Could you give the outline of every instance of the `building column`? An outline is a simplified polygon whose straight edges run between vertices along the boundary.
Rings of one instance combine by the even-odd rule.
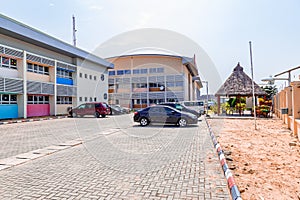
[[[23,105],[23,118],[27,119],[27,59],[26,61],[27,56],[27,52],[25,51],[23,51],[23,97],[22,101]]]
[[[296,119],[300,120],[300,81],[296,81],[291,83],[292,87],[292,113],[293,119],[292,117],[293,123],[291,123],[293,127],[292,128],[294,136],[298,136],[298,122],[297,124]]]
[[[217,96],[217,103],[218,107],[217,114],[220,115],[221,106],[220,103],[220,96]]]
[[[57,113],[57,60],[55,60],[54,63],[55,63],[54,66],[54,114],[56,117]]]

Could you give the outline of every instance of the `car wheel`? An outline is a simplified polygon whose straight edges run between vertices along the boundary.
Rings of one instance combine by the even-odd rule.
[[[73,118],[77,117],[77,114],[74,112],[72,112],[72,116]]]
[[[103,118],[105,118],[107,116],[104,114],[100,116]]]
[[[181,127],[183,127],[187,126],[187,120],[184,118],[180,118],[178,121],[178,125]]]
[[[94,114],[97,119],[98,117],[99,119],[100,115],[98,112],[94,112],[96,113]]]
[[[143,126],[147,126],[149,124],[149,120],[146,118],[144,117],[140,119],[140,125]]]

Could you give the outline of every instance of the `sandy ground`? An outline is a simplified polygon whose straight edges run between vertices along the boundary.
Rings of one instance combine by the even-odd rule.
[[[292,136],[291,132],[281,120],[275,118],[271,119],[257,119],[257,130],[254,129],[254,120],[248,119],[209,119],[209,122],[222,148],[225,152],[227,162],[234,176],[235,181],[241,193],[242,198],[248,200],[264,200],[274,199],[282,200],[291,199],[300,200],[300,145],[298,140]]]

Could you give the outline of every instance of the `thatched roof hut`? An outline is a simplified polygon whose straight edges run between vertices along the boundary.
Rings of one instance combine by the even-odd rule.
[[[223,84],[216,93],[215,96],[217,96],[218,100],[218,105],[220,106],[220,96],[228,96],[226,97],[234,96],[239,97],[243,96],[246,97],[250,97],[253,95],[252,84],[252,79],[243,71],[243,67],[240,66],[239,62],[236,67],[234,69],[232,73]],[[255,96],[259,96],[264,95],[266,94],[264,90],[262,90],[254,81],[254,90]],[[218,109],[218,113],[220,113],[220,107]]]
[[[252,96],[252,79],[243,71],[243,67],[240,66],[240,62],[234,69],[232,73],[224,83],[215,94],[217,96]],[[256,96],[260,95],[264,95],[265,93],[255,82],[254,84],[255,92],[254,92]]]

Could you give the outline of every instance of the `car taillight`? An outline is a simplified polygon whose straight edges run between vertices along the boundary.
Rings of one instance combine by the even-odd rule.
[[[138,113],[139,112],[134,112],[134,115],[137,115]]]

